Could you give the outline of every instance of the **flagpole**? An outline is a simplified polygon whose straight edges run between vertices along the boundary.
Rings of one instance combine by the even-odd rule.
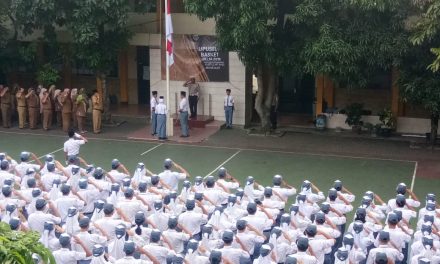
[[[167,51],[166,54],[166,96],[167,116],[167,125],[166,123],[167,129],[167,137],[172,137],[173,135],[173,128],[174,130],[173,123],[173,119],[171,115],[170,94],[170,60],[170,56]],[[170,0],[165,0],[165,28],[167,29],[168,27],[167,23],[169,22],[167,18],[167,13],[169,9],[168,2]],[[167,42],[167,38],[168,38],[166,29],[165,37],[165,42]]]

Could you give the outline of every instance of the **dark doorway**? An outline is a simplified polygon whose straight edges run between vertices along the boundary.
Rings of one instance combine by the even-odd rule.
[[[279,112],[284,113],[307,114],[313,115],[313,105],[315,94],[315,78],[310,75],[306,75],[301,78],[291,77],[280,77],[279,94]]]
[[[137,46],[137,72],[138,94],[138,104],[148,104],[150,97],[149,98],[150,90],[150,78],[149,55],[149,47],[145,46]]]

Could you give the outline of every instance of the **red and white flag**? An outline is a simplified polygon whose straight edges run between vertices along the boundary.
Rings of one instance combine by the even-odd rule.
[[[172,40],[173,34],[173,29],[171,16],[170,1],[171,0],[165,0],[166,6],[166,18],[165,22],[166,32],[166,51],[167,67],[169,67],[174,64],[173,43],[173,38]]]

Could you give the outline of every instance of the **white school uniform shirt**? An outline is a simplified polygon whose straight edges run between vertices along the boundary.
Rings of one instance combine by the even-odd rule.
[[[84,243],[84,244],[88,249],[92,249],[94,245],[100,244],[98,245],[106,246],[107,242],[107,238],[103,236],[96,234],[90,234],[90,233],[86,231],[87,232],[80,231],[80,232],[75,235]],[[84,252],[83,248],[73,240],[71,241],[72,245],[72,250],[74,250],[78,252]],[[92,258],[91,256],[86,258],[86,260],[88,260]]]
[[[326,254],[330,253],[331,251],[332,245],[333,247],[335,243],[335,239],[324,239],[318,238],[314,237],[316,238],[309,238],[309,245],[313,250],[317,259],[319,264],[323,264],[325,255]]]
[[[81,139],[79,139],[69,138],[64,144],[64,152],[66,152],[68,156],[69,155],[77,155],[79,154],[80,146],[86,143],[85,142],[85,141]]]
[[[220,205],[222,204],[227,203],[228,198],[229,194],[219,189],[213,188],[206,188],[204,192],[204,195],[209,199],[216,205]]]
[[[127,256],[125,257],[120,259],[115,262],[115,264],[152,264],[152,262],[150,261],[139,259],[135,259],[135,258],[131,256]]]
[[[270,229],[273,223],[271,220],[266,218],[260,217],[256,215],[249,215],[242,218],[242,219],[247,221],[247,223],[253,227],[261,232],[261,231],[268,230]]]
[[[10,173],[7,171],[0,171],[0,188],[2,188],[4,184],[4,180],[8,179],[12,179],[14,181],[20,180],[20,178],[16,176],[15,175]]]
[[[289,198],[291,196],[295,195],[296,193],[296,189],[294,188],[282,188],[279,186],[274,186],[272,187],[273,195],[273,199],[280,201],[286,202]],[[282,198],[282,199],[279,197],[280,195]]]
[[[184,242],[188,241],[191,237],[189,235],[183,232],[177,232],[176,230],[172,229],[168,229],[161,234],[170,242],[172,249],[173,250],[177,253],[182,253],[184,249]]]
[[[165,170],[159,174],[159,178],[171,188],[171,190],[176,191],[178,190],[178,184],[180,180],[182,180],[186,179],[187,175],[184,173],[174,172],[170,170]]]
[[[47,221],[51,221],[55,223],[55,224],[59,224],[61,222],[61,218],[55,216],[51,214],[42,212],[43,211],[37,211],[29,215],[28,222],[29,228],[34,231],[36,231],[41,234],[43,233],[44,229],[44,223]]]
[[[110,240],[114,239],[115,237],[115,227],[121,224],[127,227],[127,228],[131,226],[131,223],[126,222],[122,220],[116,219],[115,219],[112,217],[104,217],[94,222],[102,229],[106,232]]]
[[[184,99],[183,97],[180,101],[179,106],[179,110],[182,112],[188,112],[188,101],[186,97]]]
[[[168,229],[168,221],[170,216],[169,214],[162,211],[162,208],[160,211],[156,211],[150,215],[147,219],[157,226],[155,228],[163,232],[164,231]]]
[[[236,235],[245,248],[246,252],[247,250],[251,256],[254,252],[256,242],[257,243],[264,243],[265,239],[265,238],[254,234],[253,232],[243,231],[245,232],[238,232]],[[237,248],[241,248],[241,246],[237,241],[237,239],[235,239],[232,244],[233,247]]]
[[[151,243],[149,244],[144,246],[143,249],[145,250],[155,257],[159,263],[166,263],[166,259],[168,255],[170,252],[170,250],[164,246],[161,246],[156,243]],[[141,259],[147,260],[148,259],[147,256],[143,255],[141,255]]]
[[[116,183],[121,184],[123,179],[127,177],[129,177],[130,176],[126,174],[117,170],[114,170],[114,169],[107,173],[112,177],[113,177]]]
[[[411,241],[411,236],[408,235],[404,233],[404,232],[397,228],[393,229],[391,229],[387,226],[385,226],[384,231],[388,231],[390,235],[390,241],[396,246],[399,251],[402,251],[403,248],[405,248],[405,243]],[[378,246],[379,244],[379,236],[376,237],[375,245]]]
[[[425,258],[429,259],[431,264],[439,264],[440,262],[440,258],[439,253],[436,253],[431,251],[427,251],[425,250],[424,252],[418,255],[413,256],[411,259],[411,260],[410,264],[417,264],[419,263],[419,259]]]
[[[150,99],[150,107],[152,114],[155,109],[158,103],[157,100],[157,98],[153,97]]]
[[[370,251],[367,260],[366,264],[374,264],[376,255],[378,252],[382,252],[386,254],[388,258],[389,258],[395,261],[398,260],[398,261],[402,261],[404,257],[404,255],[396,249],[386,245],[380,245],[380,246],[371,250]]]
[[[226,95],[224,98],[224,106],[226,107],[230,106],[234,106],[234,99],[232,95]]]
[[[53,181],[56,179],[58,179],[62,182],[67,180],[67,177],[61,175],[53,172],[49,172],[41,176],[41,180],[44,186],[45,190],[49,192],[52,188]]]
[[[407,208],[406,204],[414,208],[420,207],[421,203],[420,202],[410,198],[406,198],[406,203],[405,208]],[[388,211],[386,212],[389,212],[397,208],[396,199],[394,198],[392,199],[390,199],[387,204],[388,206]]]
[[[60,214],[62,221],[66,220],[68,214],[68,210],[70,207],[74,207],[78,209],[78,210],[82,210],[84,206],[84,202],[80,200],[75,196],[67,195],[69,196],[62,196],[56,200],[55,200],[54,204],[55,206],[58,210]]]
[[[167,109],[165,104],[163,103],[159,103],[156,105],[155,112],[157,114],[165,114],[167,113]]]
[[[297,259],[298,263],[307,264],[317,264],[319,263],[316,257],[309,255],[305,252],[297,252],[296,254],[290,255]]]
[[[78,194],[78,195],[84,199],[86,203],[83,209],[84,214],[85,213],[89,213],[93,212],[94,208],[94,202],[98,200],[100,196],[100,192],[98,189],[94,188],[86,189],[79,189]]]
[[[86,256],[86,253],[82,252],[74,251],[72,251],[66,248],[62,248],[53,252],[53,255],[56,261],[56,263],[65,264],[77,264],[77,261],[81,260],[85,260]]]
[[[15,165],[15,170],[18,176],[23,178],[25,176],[27,169],[32,168],[36,171],[38,171],[40,168],[40,166],[35,164],[33,164],[26,162],[21,162],[21,163],[16,166]]]
[[[135,214],[139,211],[141,211],[145,213],[143,214],[147,214],[148,210],[148,208],[143,204],[139,201],[133,198],[134,199],[128,200],[130,199],[123,199],[119,201],[117,206],[130,220],[130,221],[134,222],[135,218]]]
[[[183,226],[193,235],[200,233],[201,229],[201,225],[205,224],[208,222],[207,217],[206,215],[192,211],[186,211],[180,215],[178,219],[178,223]]]
[[[222,253],[222,258],[223,256],[226,258],[232,263],[230,264],[239,264],[241,258],[249,258],[250,256],[248,253],[241,249],[232,247],[230,244],[229,246],[225,246],[218,251],[221,251]]]
[[[235,189],[239,188],[239,183],[237,182],[227,181],[223,179],[218,179],[215,186],[219,189],[221,190],[225,190],[220,186],[218,186],[218,183],[222,185],[226,188],[230,190],[231,189]]]

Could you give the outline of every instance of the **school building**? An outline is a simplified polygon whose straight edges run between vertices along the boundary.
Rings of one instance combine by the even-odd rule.
[[[238,58],[236,52],[220,52],[210,49],[216,45],[212,41],[215,37],[215,20],[200,21],[196,16],[185,13],[183,1],[171,1],[172,17],[175,38],[180,41],[175,47],[182,45],[182,53],[175,55],[180,62],[178,73],[171,71],[170,93],[171,113],[177,110],[179,92],[184,89],[181,84],[194,73],[185,68],[185,61],[195,60],[191,66],[204,69],[195,72],[202,89],[199,104],[199,115],[212,116],[215,120],[224,121],[223,100],[227,88],[231,89],[235,100],[234,125],[249,125],[256,117],[253,107],[253,102],[258,89],[255,79]],[[280,85],[278,90],[279,102],[279,118],[281,125],[304,126],[310,127],[315,116],[320,113],[327,113],[327,127],[349,129],[345,122],[345,115],[337,113],[350,103],[363,103],[365,109],[370,111],[372,115],[364,116],[364,122],[379,123],[377,113],[385,108],[390,108],[397,118],[397,133],[416,133],[421,134],[429,132],[430,123],[429,116],[422,108],[403,104],[399,98],[399,90],[395,81],[398,75],[398,70],[391,72],[378,74],[377,78],[371,81],[367,88],[359,89],[350,89],[336,85],[327,76],[306,76],[300,79],[289,76],[280,76]],[[161,95],[166,95],[164,69],[165,55],[163,41],[164,29],[163,25],[164,13],[159,11],[163,8],[163,1],[153,0],[146,6],[139,6],[132,0],[132,9],[142,9],[143,13],[130,13],[128,26],[134,33],[128,48],[119,54],[118,62],[108,77],[107,84],[113,103],[123,106],[148,106],[151,91],[156,90]],[[58,87],[84,87],[88,90],[94,90],[98,85],[92,71],[81,65],[74,65],[63,63],[58,66],[63,75]],[[60,29],[57,33],[60,42],[68,43],[70,38],[67,32]],[[13,79],[24,80],[30,79],[25,70],[15,74]],[[33,41],[38,38],[38,32],[26,37],[22,41]],[[44,58],[44,46],[40,50]]]

